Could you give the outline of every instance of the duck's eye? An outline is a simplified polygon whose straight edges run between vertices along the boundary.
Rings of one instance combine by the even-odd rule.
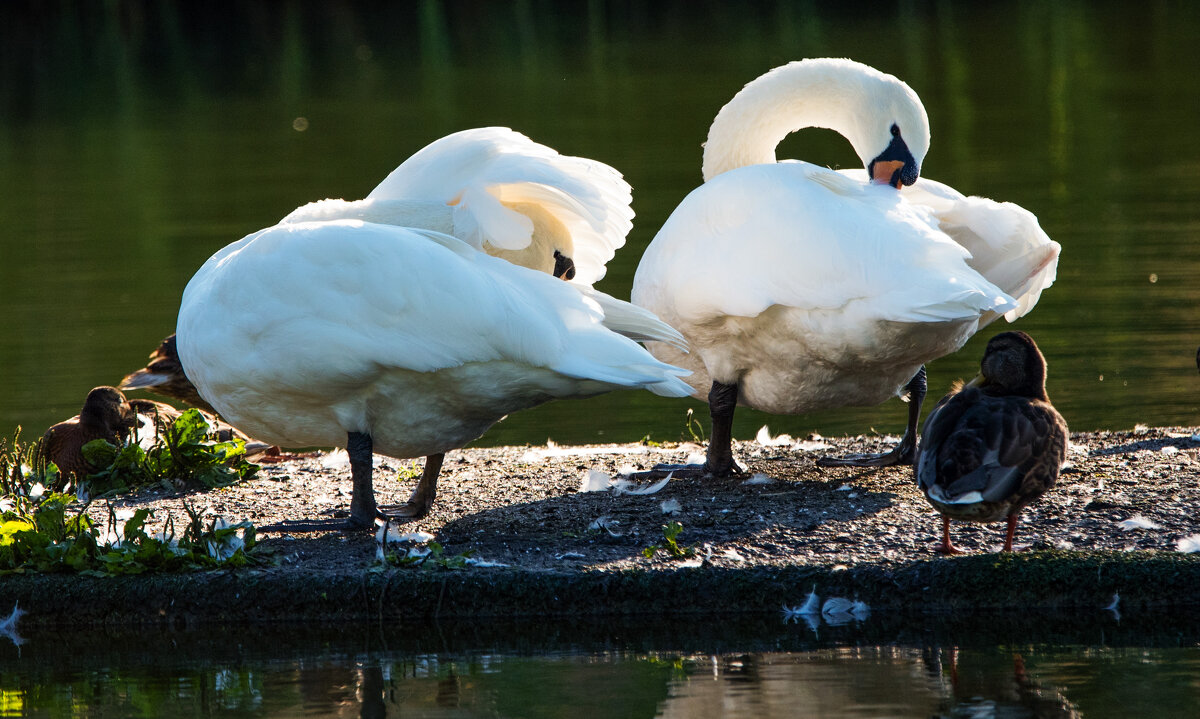
[[[576,274],[575,264],[571,258],[563,254],[556,249],[554,253],[555,265],[553,273],[556,278],[567,280],[572,280]]]
[[[891,134],[895,137],[899,137],[901,133],[900,129],[897,124],[893,124],[890,129]]]

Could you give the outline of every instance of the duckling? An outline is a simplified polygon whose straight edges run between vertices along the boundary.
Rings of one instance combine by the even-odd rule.
[[[51,462],[58,466],[62,483],[72,477],[80,481],[101,468],[89,464],[83,455],[82,447],[92,440],[102,439],[118,446],[127,439],[136,419],[124,395],[118,389],[108,386],[99,386],[90,391],[79,414],[69,419],[51,426],[37,443],[36,458]]]
[[[164,396],[179,400],[189,405],[210,413],[216,413],[211,405],[202,398],[186,374],[180,362],[176,347],[176,335],[172,332],[149,356],[150,360],[145,367],[125,376],[117,388],[122,390],[139,389],[148,389]]]
[[[1045,391],[1046,361],[1033,339],[1022,331],[1009,331],[996,335],[987,343],[978,378],[946,395],[926,419],[914,476],[930,504],[943,515],[943,536],[938,551],[948,554],[962,553],[951,541],[948,528],[951,519],[981,522],[1007,520],[1007,532],[1002,551],[1011,552],[1019,511],[1055,485],[1067,448],[1068,427],[1064,419],[1052,405]]]

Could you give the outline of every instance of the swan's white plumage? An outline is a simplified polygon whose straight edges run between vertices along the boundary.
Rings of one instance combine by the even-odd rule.
[[[1006,313],[1005,317],[1010,323],[1028,312],[1036,305],[1043,290],[1052,285],[1056,278],[1057,261],[1062,246],[1049,238],[1031,212],[1011,202],[998,202],[984,197],[966,196],[944,183],[923,177],[916,184],[902,188],[900,195],[909,205],[931,212],[938,228],[969,252],[968,265],[1017,300],[1017,306]],[[865,184],[868,176],[864,170],[852,169],[839,172]]]
[[[575,283],[590,285],[603,277],[606,264],[623,244],[632,225],[631,188],[618,171],[597,160],[563,155],[508,128],[488,127],[459,131],[428,144],[395,169],[362,201],[326,200],[299,208],[283,220],[289,222],[341,219],[355,219],[436,230],[454,235],[480,249],[518,251],[530,245],[537,220],[515,206],[528,205],[548,214],[565,229],[573,246],[570,254],[576,269]]]
[[[865,164],[886,150],[895,124],[919,163],[929,146],[928,120],[914,92],[897,79],[848,60],[808,60],[785,65],[748,84],[716,117],[705,146],[704,183],[682,201],[647,249],[635,276],[632,299],[681,331],[692,349],[689,356],[659,344],[649,345],[656,357],[694,370],[688,381],[702,398],[713,380],[738,386],[740,403],[774,413],[799,413],[827,407],[877,404],[898,393],[924,363],[959,349],[981,326],[1003,313],[1012,319],[1028,311],[1053,279],[1059,247],[1043,234],[1032,215],[1017,207],[962,196],[938,182],[922,193],[923,179],[902,192],[802,162],[775,162],[774,147],[787,133],[805,126],[829,127],[848,137]]]
[[[377,452],[397,457],[416,457],[462,446],[506,414],[556,398],[588,396],[613,389],[644,387],[672,397],[688,393],[678,370],[654,359],[641,346],[603,326],[603,309],[591,291],[481,253],[458,239],[436,232],[349,220],[281,224],[252,234],[212,255],[184,291],[177,328],[179,356],[197,388],[231,424],[281,446],[342,445],[349,431],[370,434]],[[661,341],[677,341],[674,332],[654,332],[647,321],[641,327]]]

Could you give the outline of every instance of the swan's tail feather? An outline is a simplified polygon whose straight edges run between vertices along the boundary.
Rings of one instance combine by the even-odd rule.
[[[669,344],[683,351],[688,351],[687,343],[683,335],[648,310],[615,298],[593,289],[580,287],[580,293],[598,304],[604,315],[602,323],[606,328],[638,342],[659,341]]]

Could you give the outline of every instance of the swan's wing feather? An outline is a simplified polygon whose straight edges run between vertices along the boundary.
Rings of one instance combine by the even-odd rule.
[[[850,321],[857,318],[903,322],[943,321],[979,318],[983,313],[1009,311],[1016,303],[966,264],[967,252],[937,229],[928,213],[908,207],[891,189],[849,182],[829,170],[804,163],[746,166],[719,175],[692,192],[667,221],[638,268],[637,292],[655,292],[650,283],[665,285],[660,292],[675,304],[675,316],[697,324],[722,316],[755,316],[774,304],[810,310],[837,310]]]
[[[359,391],[379,373],[397,370],[424,372],[498,360],[547,369],[572,377],[628,387],[644,386],[674,396],[686,396],[691,390],[677,377],[686,372],[657,361],[636,343],[605,328],[601,311],[569,284],[476,251],[458,239],[437,232],[350,221],[277,225],[243,239],[211,258],[186,288],[180,318],[181,358],[187,343],[229,344],[222,356],[225,376],[253,377],[268,367],[275,377],[294,378],[332,393]],[[206,384],[205,367],[183,359],[199,388]],[[207,314],[232,318],[220,329],[202,321]],[[239,316],[271,317],[270,323],[240,324]],[[256,306],[254,313],[232,311],[234,306]]]
[[[436,201],[453,205],[455,234],[477,245],[485,241],[501,249],[521,249],[530,243],[533,226],[529,219],[500,203],[537,202],[570,229],[575,247],[576,282],[589,285],[604,276],[605,265],[622,245],[632,225],[631,188],[618,171],[600,161],[563,155],[507,128],[487,127],[458,132],[435,141],[408,158],[369,194],[367,199],[403,199]]]
[[[1006,319],[1011,322],[1027,313],[1036,305],[1041,293],[1055,281],[1060,245],[1048,237],[1033,214],[1012,202],[998,202],[984,197],[966,196],[944,183],[923,177],[913,185],[904,187],[900,194],[909,203],[928,210],[932,213],[940,229],[970,253],[969,265],[995,285],[1015,299],[1017,304],[1005,313]],[[843,176],[866,182],[865,170],[841,170]]]
[[[687,343],[683,335],[648,310],[618,299],[589,287],[578,287],[579,291],[587,298],[595,302],[603,313],[602,323],[609,329],[633,340],[642,342],[657,341],[668,343],[683,351],[687,352]]]

